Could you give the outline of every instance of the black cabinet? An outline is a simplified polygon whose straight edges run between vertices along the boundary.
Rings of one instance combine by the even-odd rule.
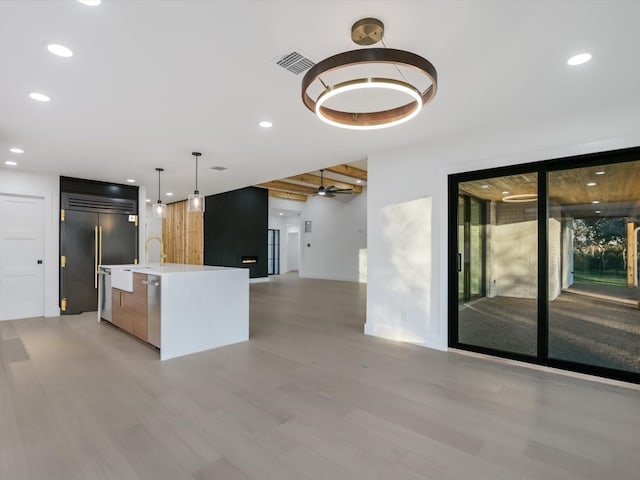
[[[60,296],[63,313],[72,314],[97,310],[98,302],[98,265],[132,264],[137,262],[138,227],[137,214],[137,200],[129,199],[103,197],[91,195],[63,192],[61,196],[60,247],[61,262],[60,269]]]

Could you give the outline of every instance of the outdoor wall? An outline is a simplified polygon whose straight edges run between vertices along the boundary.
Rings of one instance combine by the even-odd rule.
[[[568,288],[574,283],[574,265],[573,242],[573,237],[574,233],[573,226],[573,219],[564,219],[562,227],[562,288]]]
[[[537,238],[537,204],[527,204],[497,203],[495,209],[496,217],[490,244],[492,262],[493,264],[491,281],[495,295],[501,296],[537,299],[537,263],[538,259],[537,250],[538,243]]]
[[[334,198],[310,197],[304,206],[300,219],[300,260],[299,271],[301,277],[354,281],[360,281],[360,263],[361,251],[367,249],[367,216],[366,212],[367,200],[366,187],[362,193],[349,195],[339,195]],[[311,221],[312,233],[305,233],[304,229],[305,221]]]
[[[631,101],[628,107],[591,114],[580,112],[560,118],[539,118],[537,122],[524,119],[520,126],[504,125],[470,133],[462,133],[430,141],[418,146],[399,148],[384,152],[370,152],[368,158],[367,226],[368,267],[367,318],[364,333],[411,342],[434,348],[447,349],[447,251],[448,231],[447,178],[449,174],[622,148],[640,145],[640,105],[634,106]],[[385,231],[393,221],[386,212],[388,207],[426,198],[430,199],[431,215],[420,214],[409,220],[417,230],[428,231],[430,241],[424,241],[423,249],[429,244],[433,253],[431,262],[422,264],[419,271],[413,273],[420,278],[409,288],[398,288],[392,280],[402,277],[402,265],[395,262],[396,254],[395,249],[405,247],[391,243]],[[420,128],[428,129],[430,118],[419,117]],[[420,305],[412,301],[416,295],[427,300]],[[408,125],[394,128],[412,128]]]
[[[31,174],[3,168],[0,171],[0,193],[4,194],[37,197],[43,198],[44,206],[44,297],[44,316],[56,316],[60,314],[59,307],[59,220],[60,216],[59,197],[59,175]]]
[[[561,221],[557,218],[550,218],[548,228],[549,245],[548,252],[549,259],[548,276],[549,281],[548,286],[548,291],[549,301],[552,301],[560,295],[562,282],[562,234]]]

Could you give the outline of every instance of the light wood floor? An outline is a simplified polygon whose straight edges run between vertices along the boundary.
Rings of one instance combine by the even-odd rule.
[[[365,287],[356,283],[307,280],[283,276],[279,280],[251,285],[251,341],[160,363],[157,352],[110,326],[96,323],[94,314],[0,322],[0,480],[42,479],[198,479],[296,479],[576,479],[619,480],[640,478],[640,391],[457,354],[440,352],[363,336]]]

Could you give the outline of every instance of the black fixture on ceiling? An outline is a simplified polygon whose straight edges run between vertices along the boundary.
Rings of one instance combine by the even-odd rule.
[[[320,170],[321,178],[320,185],[317,190],[317,195],[321,196],[330,197],[335,197],[335,194],[349,194],[353,193],[353,189],[349,188],[344,188],[340,189],[335,187],[334,185],[327,187],[324,186],[323,175],[324,170],[322,169]]]

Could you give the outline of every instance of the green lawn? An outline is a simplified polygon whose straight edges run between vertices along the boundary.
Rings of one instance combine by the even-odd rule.
[[[616,274],[612,272],[610,273],[606,272],[602,275],[596,272],[574,272],[574,281],[577,283],[599,285],[626,286],[626,276],[622,273]]]

